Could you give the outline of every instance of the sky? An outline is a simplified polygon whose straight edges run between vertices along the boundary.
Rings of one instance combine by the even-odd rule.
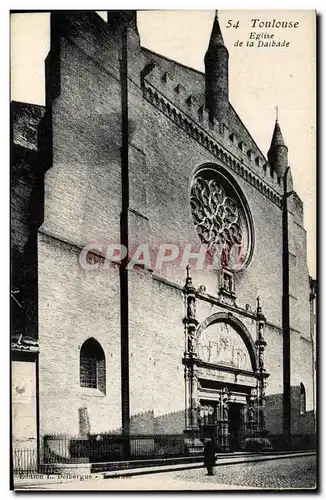
[[[296,10],[271,11],[267,10],[219,10],[219,19],[225,43],[229,51],[229,99],[263,153],[267,154],[273,131],[275,119],[275,106],[278,106],[280,123],[284,139],[289,149],[289,163],[291,167],[295,190],[304,202],[304,224],[307,231],[308,266],[311,276],[316,277],[316,116],[315,23],[314,11]],[[212,10],[162,10],[158,11],[140,11],[136,17],[142,46],[152,50],[200,71],[204,71],[204,56],[208,43],[214,15]],[[43,105],[45,101],[44,76],[44,60],[49,49],[49,15],[44,13],[11,14],[11,99]],[[286,48],[247,47],[246,43],[252,32],[274,34],[275,39],[288,41],[290,45]],[[298,22],[298,28],[253,28],[253,18],[263,21],[279,20]],[[241,48],[237,42],[244,42]]]

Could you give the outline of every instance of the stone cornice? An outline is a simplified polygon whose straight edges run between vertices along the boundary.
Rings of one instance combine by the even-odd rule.
[[[227,304],[222,301],[220,297],[220,296],[215,297],[209,294],[205,293],[201,293],[197,292],[196,295],[199,300],[202,300],[218,306],[231,312],[251,319],[257,322],[257,318],[256,314],[238,306],[232,306],[231,304]]]
[[[230,152],[222,146],[203,128],[185,113],[179,109],[176,105],[169,100],[157,89],[145,79],[143,81],[143,95],[145,99],[159,110],[180,128],[183,130],[198,143],[239,175],[280,208],[282,205],[282,197],[260,177],[243,164],[239,162],[237,158]]]
[[[213,305],[215,305],[227,310],[233,313],[241,315],[251,319],[257,322],[257,317],[254,312],[250,312],[245,309],[238,306],[232,306],[221,301],[220,297],[215,297],[209,294],[205,293],[201,293],[197,291],[196,294],[197,299],[208,302]],[[156,281],[160,282],[172,288],[174,288],[183,293],[183,288],[180,284],[175,283],[164,277],[153,273],[151,278]]]
[[[204,361],[199,358],[195,358],[195,361],[196,365],[205,367],[211,369],[222,371],[230,372],[239,375],[251,376],[252,377],[257,378],[258,374],[257,373],[250,370],[245,370],[228,364],[218,363],[217,364],[211,363]]]

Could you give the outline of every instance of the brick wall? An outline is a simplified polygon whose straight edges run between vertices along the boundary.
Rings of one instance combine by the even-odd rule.
[[[300,386],[291,386],[291,434],[314,434],[315,430],[313,411],[307,411],[303,414],[300,414]],[[282,426],[282,394],[271,394],[266,396],[266,426],[271,434],[282,434],[283,429]]]
[[[21,309],[14,300],[12,304],[12,310],[11,325],[12,331],[18,331],[32,337],[37,337],[37,272],[35,260],[36,256],[36,230],[41,215],[42,197],[42,187],[39,163],[39,130],[44,111],[44,107],[23,103],[13,102],[11,106],[12,130],[11,184],[11,289],[19,292],[15,296],[22,307]]]
[[[75,16],[53,14],[52,18],[53,37],[50,60],[57,61],[56,71],[47,73],[48,94],[55,85],[61,90],[52,103],[53,151],[52,166],[45,174],[45,194],[44,221],[39,231],[38,245],[40,370],[40,418],[41,434],[62,433],[79,434],[79,409],[85,407],[91,433],[108,432],[121,426],[120,318],[119,269],[85,272],[80,267],[78,259],[83,246],[94,241],[102,243],[104,252],[107,244],[119,242],[119,225],[121,189],[120,182],[120,148],[121,144],[120,99],[118,48],[113,46],[106,24],[94,14],[79,13]],[[102,345],[106,360],[106,394],[79,386],[79,355],[81,346],[89,337],[93,337]]]
[[[283,430],[282,415],[283,402],[281,392],[276,394],[267,394],[266,399],[265,405],[266,415],[266,427],[271,434],[282,434]]]
[[[185,424],[185,413],[183,409],[178,411],[172,412],[165,415],[161,415],[156,418],[154,424],[154,432],[158,434],[180,434],[183,432]]]
[[[154,425],[154,412],[151,410],[137,414],[132,415],[130,421],[130,433],[135,435],[136,434],[155,434]]]
[[[133,141],[137,144],[141,144],[146,156],[147,174],[147,203],[150,208],[150,245],[154,247],[163,242],[184,245],[188,243],[198,245],[198,240],[193,223],[189,203],[189,191],[194,172],[201,165],[207,163],[221,164],[216,158],[150,104],[146,102],[146,106],[140,98],[131,111],[135,119],[138,112],[142,112],[142,118],[133,132]],[[281,297],[279,292],[281,284],[281,210],[238,175],[231,172],[247,198],[253,218],[256,243],[252,261],[248,269],[236,277],[236,283],[239,301],[243,304],[248,303],[254,304],[258,294],[262,297],[266,316],[279,324],[281,320]],[[183,285],[184,281],[184,271],[171,265],[163,271],[166,276]],[[201,281],[211,293],[216,293],[216,274],[212,272],[200,276]],[[263,283],[260,276],[264,276]]]
[[[39,364],[40,418],[40,434],[62,433],[79,434],[79,408],[87,408],[91,433],[104,432],[117,428],[121,422],[120,363],[120,335],[119,280],[118,270],[84,272],[79,266],[78,260],[79,252],[75,248],[40,233],[38,244],[39,268],[39,343],[40,347]],[[90,336],[96,339],[103,348],[106,361],[106,395],[97,390],[80,387],[79,370],[80,347]]]
[[[42,231],[64,241],[70,242],[82,248],[91,241],[98,241],[105,244],[119,241],[119,217],[121,192],[120,181],[120,148],[121,144],[120,131],[120,88],[115,76],[106,72],[104,68],[91,59],[77,46],[65,38],[61,38],[60,67],[61,95],[53,102],[53,166],[46,172],[45,183],[45,197],[44,220]]]

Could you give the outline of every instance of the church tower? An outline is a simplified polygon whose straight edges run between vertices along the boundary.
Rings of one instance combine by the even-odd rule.
[[[110,28],[113,32],[120,33],[123,28],[127,28],[129,34],[129,38],[132,36],[136,43],[136,45],[140,45],[140,39],[137,24],[137,14],[136,10],[109,10],[107,13],[107,23]]]
[[[215,118],[221,123],[227,124],[229,100],[228,77],[228,65],[229,53],[224,43],[218,19],[218,15],[216,11],[212,30],[208,48],[205,57],[205,93],[206,107],[209,111],[209,115],[211,122]]]
[[[283,178],[285,173],[288,166],[288,149],[284,141],[278,120],[277,118],[276,120],[273,135],[268,153],[267,154],[269,163],[275,170],[278,176]]]

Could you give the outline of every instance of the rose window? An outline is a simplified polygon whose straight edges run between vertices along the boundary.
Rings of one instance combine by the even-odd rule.
[[[248,262],[251,253],[252,241],[249,221],[245,211],[244,205],[236,191],[228,180],[223,176],[213,170],[207,169],[200,173],[194,180],[191,189],[190,201],[192,214],[197,233],[201,243],[207,245],[208,250],[215,256],[222,267],[227,267],[233,270],[243,268]]]

